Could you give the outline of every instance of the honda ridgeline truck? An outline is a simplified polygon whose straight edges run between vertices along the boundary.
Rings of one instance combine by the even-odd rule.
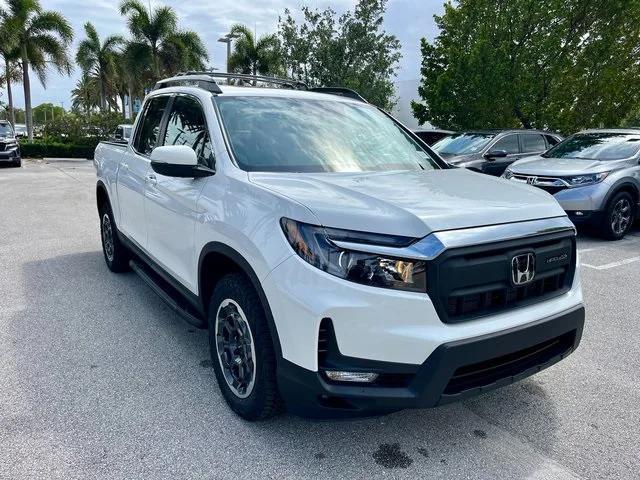
[[[286,407],[292,412],[308,416],[346,416],[386,412],[415,407],[430,407],[459,400],[520,380],[565,358],[578,346],[585,320],[573,225],[551,195],[539,189],[450,167],[405,127],[346,88],[312,89],[288,80],[204,73],[183,75],[160,81],[146,99],[128,144],[103,142],[96,149],[97,194],[104,258],[112,272],[134,269],[157,293],[190,322],[209,330],[210,349],[217,382],[231,409],[247,420],[264,419]]]

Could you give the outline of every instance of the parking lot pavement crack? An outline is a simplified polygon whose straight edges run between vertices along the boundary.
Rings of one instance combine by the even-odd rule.
[[[503,443],[511,445],[516,442],[532,452],[537,456],[541,457],[545,461],[545,465],[541,465],[540,468],[549,470],[549,476],[534,476],[531,478],[568,478],[574,480],[585,480],[586,478],[576,472],[570,467],[550,457],[533,442],[526,437],[517,435],[510,431],[491,419],[481,415],[465,404],[463,407],[472,415],[490,425],[509,437],[508,441],[504,441]]]

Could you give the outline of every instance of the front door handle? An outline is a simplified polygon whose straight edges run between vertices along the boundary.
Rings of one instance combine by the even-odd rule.
[[[157,177],[153,174],[148,174],[147,176],[146,174],[145,181],[146,183],[152,186],[155,186],[157,183]]]

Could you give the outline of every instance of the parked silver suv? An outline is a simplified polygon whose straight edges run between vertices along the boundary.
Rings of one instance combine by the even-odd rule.
[[[584,131],[573,135],[541,155],[526,158],[512,164],[505,172],[503,177],[513,181],[534,185],[554,195],[574,223],[595,225],[604,237],[615,240],[623,238],[631,228],[639,212],[640,192],[640,129],[600,129]]]

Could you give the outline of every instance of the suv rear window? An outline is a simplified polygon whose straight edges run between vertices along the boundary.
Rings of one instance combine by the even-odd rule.
[[[236,161],[241,169],[248,171],[315,172],[351,172],[434,169],[440,167],[431,155],[409,136],[391,119],[371,105],[339,101],[280,97],[240,96],[236,97],[214,97]]]

